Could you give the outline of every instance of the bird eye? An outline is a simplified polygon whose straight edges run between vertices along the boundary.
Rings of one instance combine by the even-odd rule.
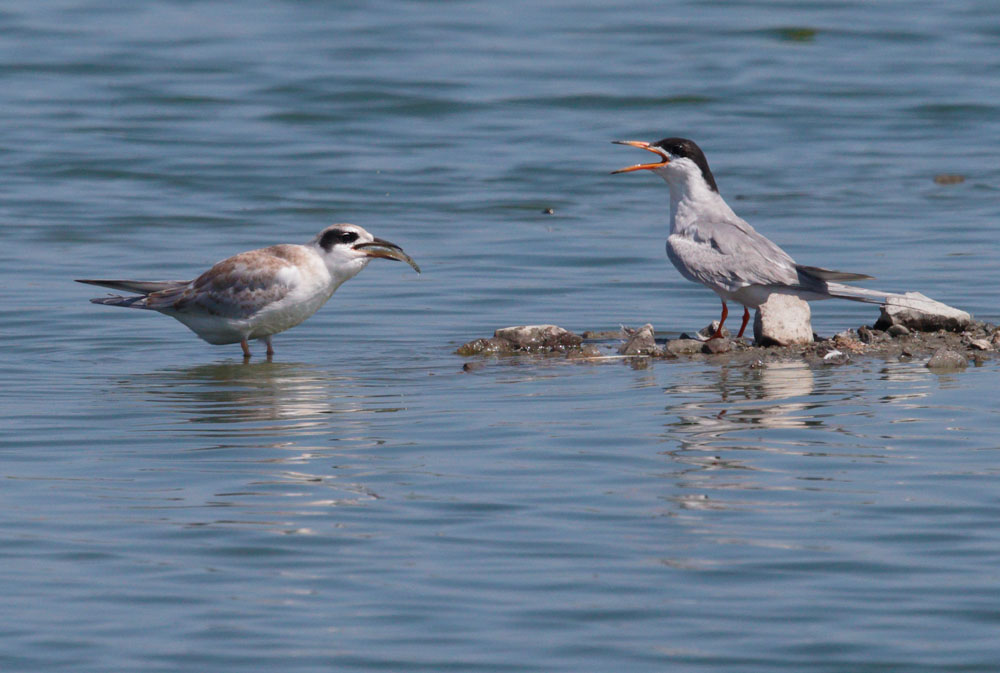
[[[320,241],[320,245],[324,250],[329,251],[334,245],[343,244],[349,244],[357,240],[358,236],[357,232],[334,229],[324,233]]]

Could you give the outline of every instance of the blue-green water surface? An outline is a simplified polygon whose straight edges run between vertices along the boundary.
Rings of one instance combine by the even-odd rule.
[[[675,671],[695,673],[994,672],[1000,665],[1000,452],[996,360],[952,374],[931,373],[920,361],[865,359],[822,369],[784,360],[753,369],[716,360],[651,363],[492,360],[467,373],[455,347],[504,325],[552,322],[577,331],[651,322],[663,333],[697,330],[719,315],[715,295],[680,278],[664,257],[668,190],[654,175],[608,173],[645,158],[608,140],[688,136],[703,145],[728,203],[801,262],[878,276],[875,287],[918,291],[999,323],[996,226],[1000,216],[1000,20],[991,2],[431,2],[224,2],[62,0],[0,7],[0,429],[0,671],[455,671],[486,672]],[[377,259],[308,322],[275,338],[276,358],[243,363],[238,346],[208,346],[168,317],[89,304],[102,291],[71,282],[80,277],[189,278],[232,253],[280,242],[303,242],[338,220],[353,222],[406,247],[425,273]],[[825,336],[875,320],[870,305],[814,303],[813,326]],[[966,178],[955,185],[934,182],[946,172]]]

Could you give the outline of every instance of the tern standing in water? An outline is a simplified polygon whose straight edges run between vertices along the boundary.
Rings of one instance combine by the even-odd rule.
[[[350,224],[335,224],[324,229],[308,245],[282,244],[241,253],[219,262],[192,281],[77,280],[84,283],[135,293],[131,296],[113,296],[91,299],[93,303],[156,311],[177,319],[210,344],[240,343],[245,357],[250,358],[248,339],[261,339],[267,344],[267,356],[273,356],[272,336],[299,324],[315,313],[343,283],[357,275],[375,257],[404,261],[420,273],[417,264],[396,244],[374,237],[362,227]]]
[[[868,275],[841,272],[797,264],[789,255],[735,214],[721,196],[703,151],[691,140],[676,137],[663,139],[652,143],[637,141],[612,141],[621,144],[640,148],[660,156],[660,161],[632,166],[612,172],[621,173],[643,170],[653,171],[667,182],[670,192],[670,232],[666,245],[668,258],[686,279],[703,284],[718,294],[722,301],[722,312],[718,327],[709,339],[720,338],[728,312],[726,301],[734,301],[745,306],[738,338],[743,336],[749,317],[749,308],[758,308],[773,293],[791,294],[806,300],[837,298],[880,304],[887,300],[882,293],[844,285],[839,282],[871,279]]]

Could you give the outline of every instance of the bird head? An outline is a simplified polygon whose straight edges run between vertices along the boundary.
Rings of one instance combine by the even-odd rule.
[[[362,227],[351,224],[342,223],[328,226],[318,234],[313,241],[331,272],[337,277],[350,278],[357,274],[374,258],[385,258],[405,262],[419,273],[420,269],[416,263],[400,246],[385,240],[375,237]]]
[[[694,141],[682,138],[666,138],[652,143],[641,141],[613,141],[614,143],[636,147],[656,154],[661,160],[654,162],[634,165],[614,171],[613,174],[631,172],[641,170],[650,170],[659,175],[671,185],[683,188],[689,188],[700,182],[718,194],[718,188],[705,156],[703,152]]]

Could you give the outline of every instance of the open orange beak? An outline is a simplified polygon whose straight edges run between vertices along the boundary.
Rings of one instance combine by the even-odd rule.
[[[647,142],[639,141],[611,141],[615,144],[627,145],[643,149],[656,154],[661,157],[661,161],[653,163],[639,164],[613,171],[612,174],[631,172],[641,170],[653,170],[663,166],[669,163],[669,158],[665,152],[659,148],[652,146]]]

